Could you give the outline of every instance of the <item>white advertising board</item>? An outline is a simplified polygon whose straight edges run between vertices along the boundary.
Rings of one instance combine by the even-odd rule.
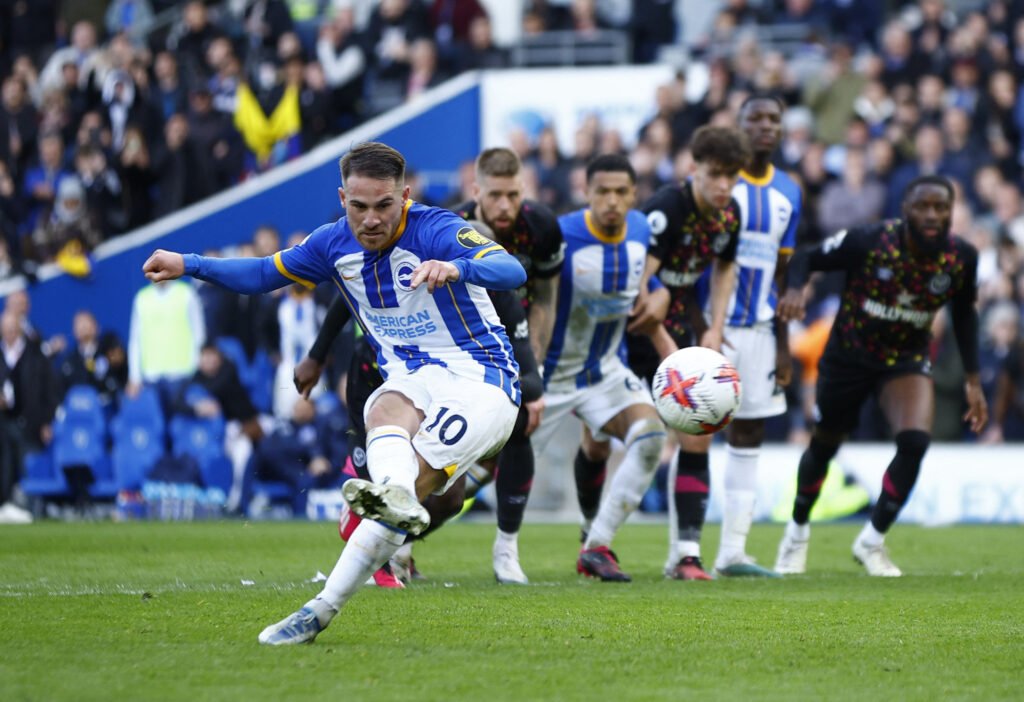
[[[634,145],[638,130],[654,113],[657,87],[673,77],[673,68],[666,66],[532,69],[487,72],[483,77],[481,89],[481,142],[484,147],[509,146],[508,134],[517,127],[522,127],[533,135],[545,124],[554,125],[560,147],[566,156],[574,153],[574,136],[577,129],[589,115],[597,115],[603,128],[619,130],[627,147]]]

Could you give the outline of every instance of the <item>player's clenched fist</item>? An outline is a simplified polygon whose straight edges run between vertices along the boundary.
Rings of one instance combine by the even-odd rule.
[[[149,281],[158,282],[176,279],[184,275],[185,267],[183,255],[178,253],[157,249],[143,265],[143,272]]]

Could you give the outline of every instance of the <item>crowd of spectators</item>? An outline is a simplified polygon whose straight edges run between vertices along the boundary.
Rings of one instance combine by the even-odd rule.
[[[74,273],[82,255],[99,243],[262,172],[466,69],[509,66],[509,51],[494,45],[488,14],[477,0],[270,0],[183,4],[170,25],[154,22],[176,3],[157,0],[67,3],[37,0],[0,4],[0,276],[30,271],[38,262],[57,261]],[[701,124],[732,124],[742,98],[755,91],[777,95],[787,106],[777,164],[796,177],[805,194],[800,239],[809,243],[841,229],[897,214],[905,183],[922,174],[940,173],[958,186],[953,230],[978,247],[983,382],[995,412],[983,441],[1024,440],[1024,142],[1024,1],[850,0],[725,0],[688,48],[693,64],[705,65],[707,88],[695,98],[684,69],[652,95],[651,116],[636,135],[617,133],[592,115],[579,124],[571,153],[560,148],[553,125],[507,135],[526,166],[527,193],[562,213],[583,204],[584,163],[599,152],[625,152],[639,173],[639,199],[689,173],[689,137]],[[564,1],[523,2],[522,37],[559,29],[584,35],[604,28],[629,34],[635,61],[651,61],[679,35],[671,2]],[[238,338],[250,360],[261,350],[276,363],[290,353],[263,329],[282,303],[312,305],[288,293],[265,304],[226,297],[203,285],[198,291],[209,339]],[[54,366],[54,389],[85,368],[104,368],[101,391],[114,397],[128,386],[131,345],[97,332],[85,313],[76,319],[72,349],[86,349],[103,363],[78,360],[59,344],[39,344]],[[835,280],[818,280],[812,317],[794,336],[805,387],[790,390],[792,412],[772,436],[797,439],[808,412],[815,359],[834,306]],[[936,438],[961,440],[962,376],[948,319],[940,314],[935,324]],[[5,308],[4,349],[41,342],[29,323],[27,294],[10,295]],[[857,437],[876,440],[885,434],[878,411],[867,408]],[[281,243],[274,232],[262,232],[254,238],[253,252],[264,255]],[[465,165],[461,190],[449,194],[448,205],[471,197],[472,166]],[[49,422],[35,419],[31,441],[43,445]],[[261,430],[249,421],[247,433],[257,438]]]

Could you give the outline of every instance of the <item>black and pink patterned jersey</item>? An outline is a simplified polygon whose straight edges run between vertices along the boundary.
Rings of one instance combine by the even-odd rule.
[[[498,236],[498,242],[522,264],[527,274],[527,283],[518,291],[527,307],[533,298],[533,280],[551,278],[560,273],[564,257],[564,240],[556,217],[551,210],[541,203],[528,199],[524,199],[510,236]],[[469,201],[453,208],[454,212],[465,219],[480,219],[476,201]]]
[[[727,262],[735,261],[741,225],[740,207],[734,198],[726,208],[706,214],[701,213],[694,198],[692,182],[681,185],[664,186],[655,193],[642,209],[646,213],[652,233],[649,254],[662,261],[657,276],[670,292],[671,302],[664,326],[678,338],[685,333],[686,321],[684,310],[687,304],[693,304],[692,289],[715,257]]]
[[[936,313],[947,303],[952,303],[953,324],[965,369],[969,372],[977,371],[977,315],[975,310],[977,254],[972,245],[953,235],[939,252],[913,255],[904,243],[904,227],[901,220],[890,220],[878,224],[842,231],[820,244],[800,250],[789,265],[789,286],[798,289],[806,283],[810,271],[845,270],[846,279],[840,307],[826,347],[825,354],[864,365],[884,368],[907,362],[924,364],[928,361],[932,322]]]

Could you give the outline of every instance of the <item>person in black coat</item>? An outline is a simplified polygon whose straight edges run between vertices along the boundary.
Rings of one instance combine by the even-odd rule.
[[[6,514],[14,485],[20,480],[23,469],[24,453],[31,451],[38,451],[51,443],[53,435],[52,425],[59,402],[57,383],[50,363],[36,342],[29,339],[23,330],[21,320],[17,314],[9,310],[0,315],[0,502]]]

